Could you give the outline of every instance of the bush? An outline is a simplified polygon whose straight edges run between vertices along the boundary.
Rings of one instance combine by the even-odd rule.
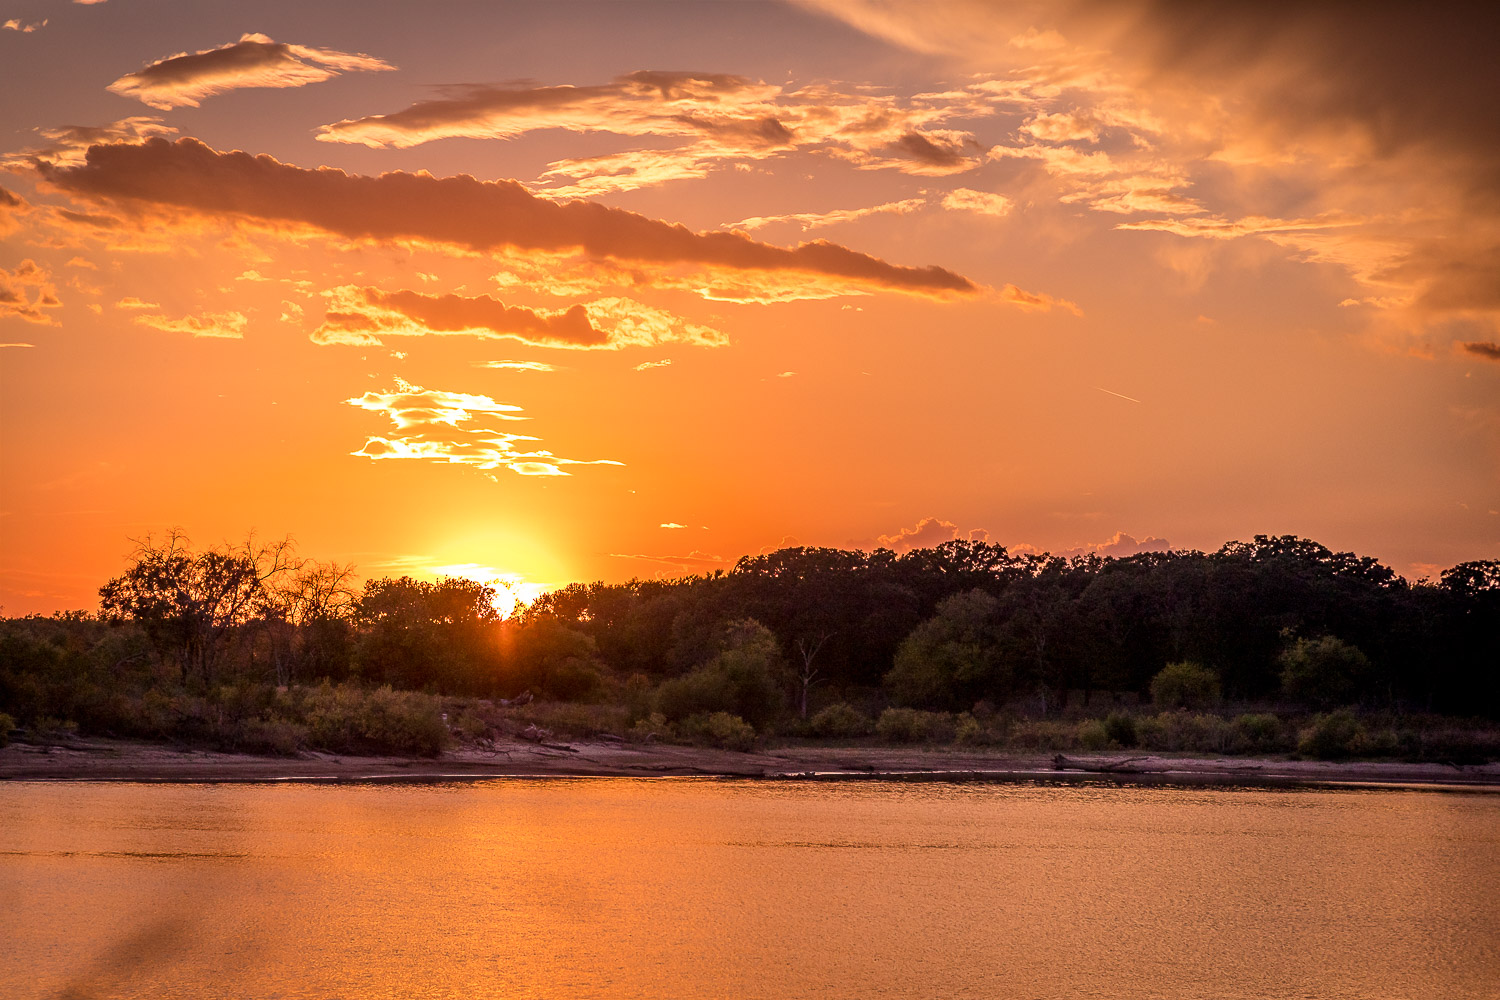
[[[1164,712],[1152,718],[1138,720],[1137,731],[1141,745],[1147,749],[1158,751],[1225,753],[1231,749],[1233,732],[1229,724],[1217,716],[1184,712]]]
[[[1135,718],[1131,714],[1116,711],[1107,716],[1103,722],[1104,729],[1109,739],[1120,746],[1128,748],[1136,746],[1139,742]]]
[[[846,703],[840,702],[828,706],[814,715],[810,721],[810,730],[816,736],[823,738],[846,738],[866,735],[870,730],[871,724],[868,718]]]
[[[1084,750],[1097,751],[1108,749],[1112,746],[1113,742],[1105,725],[1102,721],[1095,719],[1084,721],[1078,725],[1077,738],[1079,744]]]
[[[1299,752],[1307,756],[1323,759],[1342,759],[1364,751],[1366,747],[1366,734],[1363,726],[1348,709],[1316,716],[1311,726],[1302,732],[1298,746]]]
[[[685,733],[720,748],[743,752],[753,750],[755,739],[755,730],[746,722],[738,716],[723,711],[705,715],[694,715],[685,720],[682,727]]]
[[[772,721],[782,708],[783,698],[781,690],[772,674],[767,658],[753,651],[730,649],[719,654],[707,664],[686,675],[664,682],[657,691],[657,709],[669,720],[680,720],[692,715],[722,712],[738,716],[760,729]]]
[[[1286,749],[1283,743],[1283,726],[1276,715],[1268,713],[1241,714],[1231,724],[1236,749],[1242,751],[1262,752]]]
[[[895,743],[938,742],[951,737],[953,730],[952,717],[944,713],[929,712],[906,708],[887,708],[876,722],[876,733],[884,741]]]
[[[1280,654],[1278,662],[1281,667],[1281,681],[1283,692],[1290,698],[1321,709],[1358,701],[1361,689],[1370,673],[1370,661],[1358,648],[1332,636],[1326,635],[1315,640],[1301,639]]]
[[[16,728],[16,721],[9,715],[4,713],[0,713],[0,747],[8,746],[10,739],[10,733],[12,729]]]
[[[961,745],[985,745],[992,742],[991,735],[974,715],[966,712],[958,716],[955,727],[954,742]]]
[[[388,753],[434,756],[441,752],[448,739],[448,729],[441,717],[438,701],[430,696],[414,692],[395,692],[388,686],[367,693],[352,685],[333,686],[327,683],[307,692],[303,704],[310,745],[339,753]]]
[[[1179,662],[1166,665],[1151,681],[1150,690],[1153,703],[1164,708],[1203,708],[1217,703],[1220,696],[1219,677],[1212,671],[1194,662]]]
[[[1008,744],[1016,749],[1049,750],[1062,750],[1073,749],[1077,744],[1078,730],[1076,725],[1059,720],[1024,720],[1014,724],[1010,730]]]

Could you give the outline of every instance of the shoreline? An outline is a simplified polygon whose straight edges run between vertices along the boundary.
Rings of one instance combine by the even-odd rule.
[[[781,746],[745,753],[710,748],[579,740],[547,746],[521,741],[497,741],[493,750],[462,746],[434,758],[366,757],[311,753],[289,758],[205,751],[129,740],[77,738],[43,742],[16,742],[0,749],[0,781],[84,781],[158,783],[365,783],[469,781],[508,778],[682,777],[824,781],[888,780],[1011,783],[1079,783],[1267,787],[1399,787],[1500,793],[1500,763],[1465,765],[1379,761],[1325,761],[1264,758],[1142,755],[1125,752],[1071,754],[1060,768],[1050,752],[993,751],[971,748]],[[1099,770],[1128,761],[1128,771]]]

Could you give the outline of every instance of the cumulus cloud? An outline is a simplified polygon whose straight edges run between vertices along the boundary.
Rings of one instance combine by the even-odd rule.
[[[971,85],[1012,101],[1024,119],[987,153],[1035,195],[1044,193],[1031,171],[1041,171],[1059,201],[1106,213],[1154,217],[1124,221],[1120,229],[1222,240],[1252,238],[1282,247],[1291,260],[1336,265],[1348,276],[1331,295],[1367,306],[1371,330],[1454,340],[1476,325],[1500,334],[1500,276],[1487,264],[1500,240],[1500,201],[1495,198],[1500,132],[1474,124],[1500,120],[1500,88],[1478,85],[1474,67],[1490,64],[1497,13],[1464,6],[1381,5],[1356,12],[1345,5],[1234,4],[1210,7],[1167,0],[1092,0],[1066,5],[996,4],[975,0],[931,0],[917,6],[880,0],[801,0],[804,4],[898,46],[941,57],[986,77]]]
[[[758,242],[740,233],[694,231],[623,210],[586,202],[555,203],[538,197],[514,181],[480,181],[466,175],[441,178],[395,171],[370,178],[327,167],[310,170],[241,152],[221,153],[194,139],[91,146],[85,163],[77,166],[38,165],[44,179],[67,194],[150,210],[172,209],[197,215],[317,230],[352,239],[423,241],[478,252],[510,250],[693,268],[708,275],[703,281],[711,291],[716,276],[746,273],[778,278],[781,285],[796,284],[792,276],[809,276],[852,289],[882,289],[933,296],[974,294],[979,289],[967,279],[942,267],[904,267],[819,239],[788,249]]]
[[[371,391],[345,401],[349,405],[386,416],[395,429],[389,435],[371,436],[353,455],[373,460],[408,459],[470,466],[485,471],[505,468],[524,476],[567,476],[564,466],[623,464],[608,460],[585,461],[560,457],[549,451],[531,448],[526,444],[540,439],[499,429],[495,424],[526,419],[517,415],[522,407],[498,402],[486,395],[428,389],[397,379],[393,390],[386,392]]]
[[[966,532],[961,530],[956,523],[936,517],[923,517],[913,526],[900,529],[892,534],[877,536],[876,545],[901,553],[914,549],[930,548],[955,539],[964,538],[979,541],[988,541],[988,532],[983,529],[973,529]]]
[[[195,338],[218,339],[242,339],[247,319],[241,312],[229,311],[198,316],[190,315],[175,319],[158,314],[136,316],[135,323],[168,333],[187,334]],[[153,304],[141,303],[136,306],[126,308],[157,308]]]
[[[262,34],[247,33],[234,43],[192,53],[180,53],[155,62],[110,84],[108,90],[163,110],[181,106],[199,107],[200,99],[233,89],[299,87],[324,81],[345,72],[391,70],[395,67],[372,56],[277,42]]]
[[[67,126],[37,130],[37,134],[47,141],[42,144],[0,157],[0,165],[11,168],[38,167],[43,164],[54,166],[77,166],[84,162],[87,149],[92,145],[119,142],[133,142],[157,136],[175,135],[178,130],[164,124],[160,118],[152,116],[133,116],[100,126]]]
[[[21,261],[14,270],[0,269],[0,317],[13,317],[39,325],[57,325],[55,320],[45,311],[61,307],[49,270],[28,258]]]

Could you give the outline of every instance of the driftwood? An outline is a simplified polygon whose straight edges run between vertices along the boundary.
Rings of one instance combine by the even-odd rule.
[[[1113,762],[1092,762],[1070,759],[1059,753],[1053,757],[1054,770],[1079,770],[1087,772],[1125,774],[1149,773],[1147,769],[1128,766],[1135,762],[1149,759],[1145,756],[1137,756]]]
[[[528,689],[513,699],[498,699],[499,705],[503,707],[516,707],[523,706],[530,703],[533,699],[533,695]]]

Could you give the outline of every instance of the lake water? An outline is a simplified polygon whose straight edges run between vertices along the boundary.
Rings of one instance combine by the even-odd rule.
[[[414,785],[254,785],[0,784],[0,997],[679,998],[1446,998],[1500,997],[1500,795],[1387,790],[1307,791],[873,782],[738,782],[689,779],[550,779]]]

